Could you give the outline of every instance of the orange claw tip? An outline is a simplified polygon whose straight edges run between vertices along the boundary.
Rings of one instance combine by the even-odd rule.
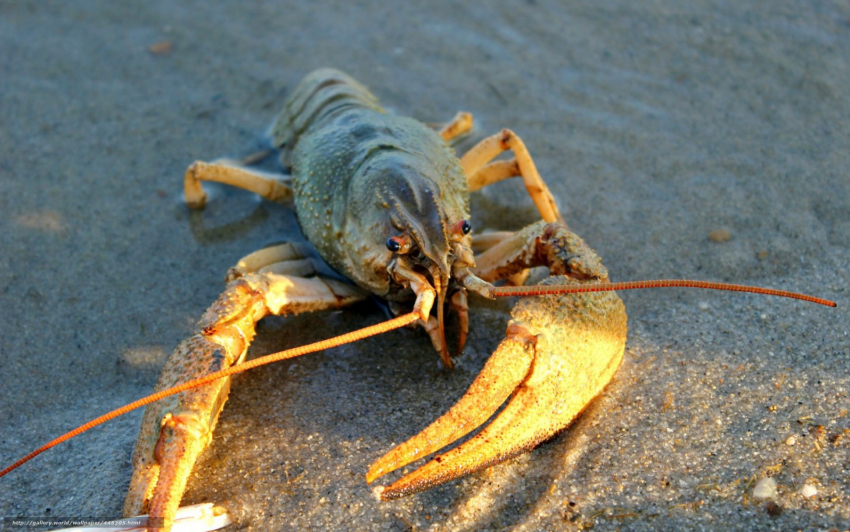
[[[366,475],[366,480],[367,484],[371,484],[377,479],[407,464],[400,462],[396,457],[391,456],[392,452],[387,454],[371,465]],[[383,491],[384,487],[377,487],[374,489]]]
[[[433,483],[421,486],[405,486],[400,489],[393,489],[393,485],[387,486],[377,486],[372,489],[372,494],[378,501],[385,502],[402,498],[425,490],[435,486],[441,482]]]
[[[375,480],[381,476],[381,474],[375,471],[375,465],[371,466],[368,472],[366,473],[365,478],[367,484],[370,484]]]
[[[377,468],[377,464],[373,464],[370,468],[366,475],[366,483],[370,484],[380,477],[387,473],[383,471],[378,466]]]
[[[434,486],[430,485],[418,489],[407,486],[403,489],[393,489],[392,485],[388,486],[376,486],[372,491],[373,496],[378,500],[384,502],[395,500],[424,490]]]

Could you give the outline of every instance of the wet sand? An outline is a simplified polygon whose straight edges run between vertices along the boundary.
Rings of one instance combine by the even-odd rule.
[[[433,490],[388,504],[375,501],[363,477],[370,462],[441,414],[461,395],[503,335],[509,304],[472,301],[470,342],[456,372],[443,372],[422,331],[407,330],[238,376],[215,438],[190,481],[184,503],[213,501],[230,509],[240,530],[556,530],[595,524],[595,530],[746,530],[847,529],[850,522],[850,339],[847,313],[850,253],[850,65],[850,8],[840,3],[802,2],[605,2],[562,3],[539,1],[385,8],[378,2],[236,3],[4,2],[0,4],[0,343],[4,359],[0,397],[0,462],[6,464],[60,433],[149,392],[166,357],[223,287],[222,275],[240,256],[269,243],[300,238],[291,207],[261,202],[251,194],[214,187],[210,206],[196,214],[181,205],[181,174],[192,160],[250,155],[264,147],[262,135],[288,92],[311,69],[326,66],[342,68],[372,88],[388,108],[427,122],[447,121],[458,109],[475,113],[475,141],[506,126],[521,134],[571,226],[602,255],[613,279],[700,278],[797,290],[835,299],[837,310],[775,298],[670,290],[623,294],[631,324],[625,362],[614,382],[571,429],[523,457]],[[0,481],[0,516],[113,518],[120,514],[140,410],[48,452]],[[384,315],[373,303],[349,311],[264,321],[252,355],[263,354],[378,322]],[[516,229],[535,220],[535,210],[519,183],[502,183],[472,195],[474,229]],[[754,483],[770,475],[779,489],[771,502],[753,500]],[[731,239],[715,243],[708,234],[727,229]],[[807,483],[818,490],[813,498],[799,493]]]

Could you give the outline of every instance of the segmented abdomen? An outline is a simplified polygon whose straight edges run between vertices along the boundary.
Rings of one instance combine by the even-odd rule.
[[[317,70],[307,75],[296,87],[285,103],[283,109],[272,126],[271,135],[273,146],[281,151],[281,160],[284,166],[289,166],[291,152],[301,135],[313,127],[318,126],[337,115],[340,111],[356,108],[368,109],[383,113],[384,112],[375,96],[365,87],[342,71],[326,68]]]

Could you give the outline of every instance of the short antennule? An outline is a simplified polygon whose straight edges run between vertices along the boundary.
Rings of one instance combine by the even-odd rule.
[[[676,287],[705,289],[752,293],[797,299],[831,307],[837,307],[835,302],[825,299],[795,292],[735,284],[682,279],[668,279],[664,280],[652,280],[609,283],[589,283],[573,285],[544,285],[509,287],[496,287],[491,293],[495,297],[550,295],[574,293],[581,293],[656,288],[671,288]]]

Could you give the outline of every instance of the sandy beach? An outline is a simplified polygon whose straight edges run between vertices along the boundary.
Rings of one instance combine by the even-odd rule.
[[[423,331],[409,329],[238,375],[213,441],[189,482],[183,504],[212,501],[227,508],[236,522],[229,530],[597,530],[847,530],[850,526],[850,319],[850,4],[827,1],[559,2],[552,0],[423,3],[391,6],[381,2],[0,2],[0,350],[5,358],[0,378],[0,462],[3,466],[79,424],[149,393],[167,356],[222,290],[224,274],[240,257],[270,243],[301,238],[292,206],[268,203],[247,192],[212,185],[208,208],[193,213],[182,202],[182,174],[192,161],[243,157],[266,148],[264,134],[288,93],[311,69],[339,67],[371,88],[389,110],[430,123],[445,122],[461,109],[475,114],[475,131],[459,150],[507,126],[521,135],[571,227],[602,256],[613,280],[696,278],[794,290],[836,300],[836,309],[776,298],[670,289],[621,294],[629,313],[630,334],[623,365],[612,383],[571,428],[528,454],[447,485],[394,502],[378,502],[363,478],[370,463],[444,412],[463,393],[503,336],[511,302],[471,300],[469,341],[455,371],[443,371]],[[120,516],[141,409],[49,451],[0,480],[0,517],[108,519]],[[249,356],[258,356],[376,323],[386,316],[374,302],[344,311],[265,320]],[[521,184],[513,180],[472,194],[474,230],[518,230],[539,216]],[[753,488],[769,476],[778,486],[772,498],[756,499]]]

